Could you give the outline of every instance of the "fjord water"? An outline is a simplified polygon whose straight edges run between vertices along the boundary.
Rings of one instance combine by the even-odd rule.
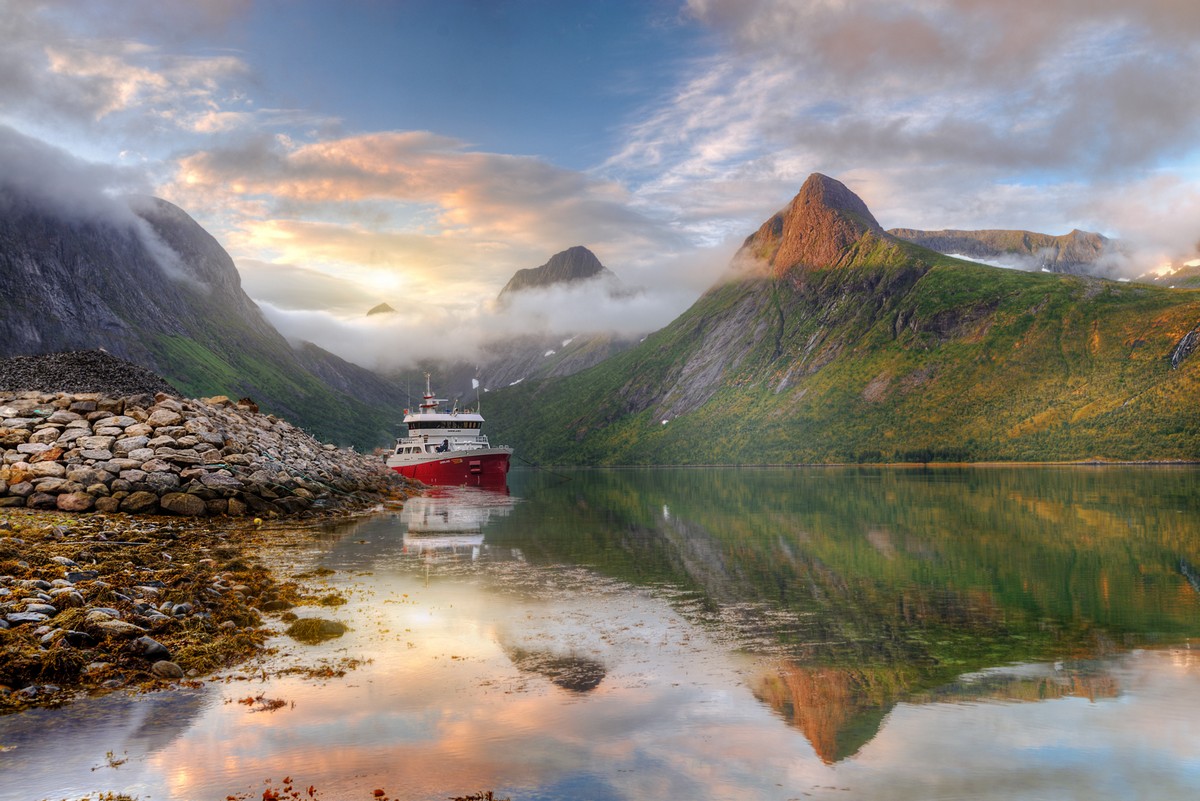
[[[488,789],[517,801],[532,799],[1193,799],[1200,795],[1200,472],[1192,468],[962,468],[958,469],[655,469],[512,473],[509,491],[441,490],[410,501],[402,513],[383,513],[323,531],[308,548],[264,555],[286,574],[328,568],[328,587],[349,600],[343,607],[297,610],[348,622],[349,634],[316,647],[276,639],[280,653],[231,681],[142,696],[113,695],[62,709],[0,718],[0,799],[69,798],[97,791],[125,792],[141,799],[255,798],[286,775],[324,799],[367,799],[380,787],[393,799],[439,799]],[[339,678],[287,671],[299,664],[356,667]]]

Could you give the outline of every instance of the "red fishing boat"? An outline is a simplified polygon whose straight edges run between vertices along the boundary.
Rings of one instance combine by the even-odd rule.
[[[406,411],[404,422],[408,429],[407,436],[398,438],[394,452],[386,458],[387,466],[407,477],[432,485],[505,485],[513,449],[503,446],[492,446],[482,431],[483,418],[477,411],[459,411],[456,404],[448,411],[439,411],[439,405],[448,401],[434,397],[426,373],[426,390],[417,412]]]

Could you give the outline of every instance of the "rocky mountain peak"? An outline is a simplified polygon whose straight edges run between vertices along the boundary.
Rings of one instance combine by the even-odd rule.
[[[500,292],[500,299],[511,293],[524,290],[585,281],[601,275],[615,279],[615,275],[605,267],[588,248],[581,246],[573,246],[552,256],[546,263],[538,267],[518,270]]]
[[[367,311],[366,316],[370,316],[382,314],[392,314],[396,313],[396,310],[386,302],[381,302]]]
[[[813,173],[805,182],[800,191],[787,206],[766,222],[745,244],[756,257],[767,260],[776,275],[795,268],[814,269],[837,266],[843,263],[853,246],[867,233],[883,238],[887,236],[864,202],[841,182],[819,173]]]

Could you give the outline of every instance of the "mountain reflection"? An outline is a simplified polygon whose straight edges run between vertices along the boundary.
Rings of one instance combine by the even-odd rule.
[[[1136,646],[1175,643],[1200,634],[1194,564],[1200,564],[1200,503],[1195,469],[847,469],[796,470],[622,470],[573,472],[571,482],[552,485],[531,474],[515,474],[515,494],[538,499],[483,527],[489,545],[517,549],[533,562],[578,562],[615,578],[677,592],[680,611],[717,630],[736,648],[779,658],[779,669],[753,686],[756,697],[805,733],[820,758],[831,763],[851,755],[872,738],[894,703],[949,699],[1035,701],[1071,695],[1100,699],[1117,695],[1117,679],[1071,667]],[[1024,675],[1011,666],[1063,663],[1069,666],[1041,675]],[[968,684],[959,677],[998,669],[1009,671]],[[564,523],[544,525],[550,515]]]

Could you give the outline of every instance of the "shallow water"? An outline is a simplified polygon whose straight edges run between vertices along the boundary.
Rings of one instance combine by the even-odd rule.
[[[110,790],[148,799],[260,798],[266,782],[288,776],[326,800],[368,798],[380,787],[393,799],[438,799],[489,789],[518,801],[529,799],[1194,799],[1200,794],[1200,476],[1194,469],[1007,468],[956,470],[634,470],[513,473],[508,494],[454,489],[412,500],[402,513],[382,514],[325,532],[308,549],[267,555],[285,574],[330,567],[326,583],[349,600],[341,607],[296,610],[348,622],[349,634],[316,647],[277,638],[280,651],[264,665],[196,690],[91,699],[68,708],[0,718],[0,799],[61,799]],[[321,680],[280,671],[301,664],[346,667],[346,659],[364,662],[341,677]]]

